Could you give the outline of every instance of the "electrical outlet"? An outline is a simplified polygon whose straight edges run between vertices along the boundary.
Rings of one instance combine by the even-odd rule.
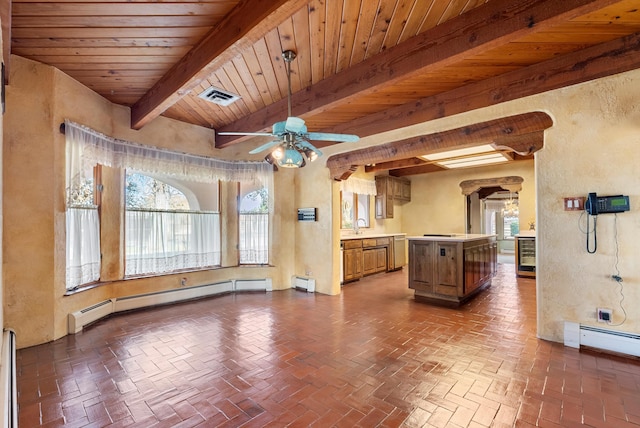
[[[603,308],[597,308],[596,313],[596,317],[598,322],[611,323],[612,319],[612,311],[611,309]]]

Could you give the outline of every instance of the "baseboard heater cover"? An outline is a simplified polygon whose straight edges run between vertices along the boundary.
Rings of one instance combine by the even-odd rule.
[[[168,304],[227,293],[247,291],[272,291],[272,282],[271,278],[251,280],[229,280],[211,284],[175,289],[115,298],[103,301],[69,314],[68,319],[68,334],[75,334],[81,331],[83,327],[109,315],[114,313],[154,306]]]
[[[631,333],[578,324],[578,323],[565,321],[564,330],[564,342],[565,346],[577,348],[584,346],[634,356],[640,357],[640,334]]]
[[[2,338],[2,347],[0,365],[0,409],[2,422],[2,426],[10,428],[18,427],[18,413],[17,390],[16,365],[16,336],[14,331],[9,329],[5,329]]]
[[[239,280],[235,280],[235,291],[273,291],[271,278],[267,278],[265,279]]]
[[[114,312],[119,312],[153,306],[161,305],[200,298],[218,294],[233,292],[233,281],[225,281],[217,283],[177,289],[166,290],[150,293],[116,298],[114,305]]]
[[[113,313],[114,308],[113,303],[115,299],[110,299],[108,300],[102,301],[88,307],[69,314],[68,321],[68,332],[74,334],[80,332],[83,327]]]
[[[294,275],[292,278],[292,288],[304,290],[308,292],[315,292],[315,279],[309,277],[303,276],[298,276]]]

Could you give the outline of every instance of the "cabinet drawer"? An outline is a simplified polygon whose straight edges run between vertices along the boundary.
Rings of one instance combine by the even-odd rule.
[[[362,240],[360,239],[355,239],[351,240],[347,240],[341,242],[343,242],[343,248],[345,249],[349,249],[362,248]]]
[[[376,245],[379,246],[385,246],[389,245],[389,238],[377,238],[376,241]]]
[[[364,248],[371,247],[376,247],[377,245],[377,240],[375,239],[362,239],[362,245]]]

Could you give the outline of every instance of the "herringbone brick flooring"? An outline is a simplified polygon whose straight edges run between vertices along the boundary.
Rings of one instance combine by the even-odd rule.
[[[584,352],[536,339],[535,281],[515,278],[513,265],[501,265],[492,287],[460,309],[447,309],[414,302],[412,292],[407,288],[406,271],[382,274],[345,286],[340,296],[328,296],[288,290],[262,294],[231,295],[115,316],[93,325],[80,334],[18,352],[19,419],[21,427],[128,427],[285,427],[491,427],[578,427],[640,427],[640,365],[632,360]]]

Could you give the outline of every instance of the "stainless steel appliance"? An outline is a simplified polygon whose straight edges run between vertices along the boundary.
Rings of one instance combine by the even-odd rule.
[[[394,235],[394,270],[402,268],[406,263],[406,235]]]

